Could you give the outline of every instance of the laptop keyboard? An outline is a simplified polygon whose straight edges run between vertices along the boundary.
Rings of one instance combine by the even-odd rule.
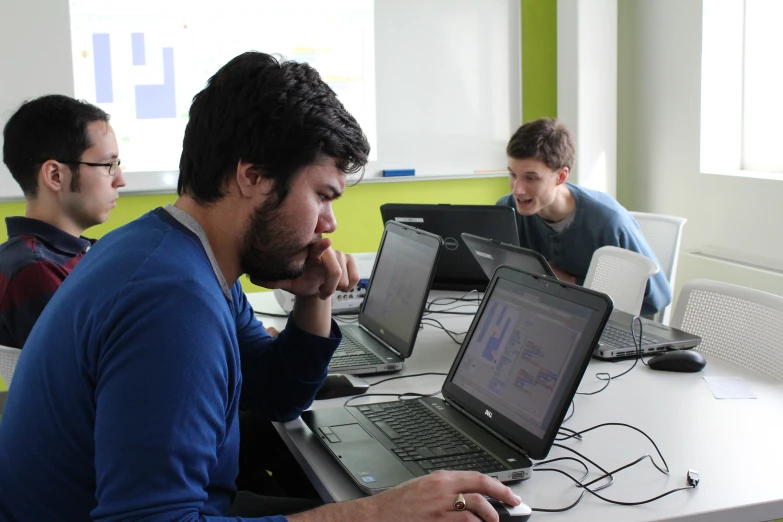
[[[372,365],[381,364],[385,362],[363,345],[356,341],[347,331],[343,331],[343,338],[329,365],[329,370],[335,370],[343,368],[349,368]]]
[[[387,435],[397,446],[393,451],[401,461],[407,462],[414,461],[428,473],[438,470],[471,470],[483,473],[501,471],[507,468],[418,401],[407,400],[402,401],[359,406],[358,410],[377,427]]]
[[[628,331],[616,328],[607,324],[598,342],[618,348],[634,347],[634,342],[632,334]],[[642,346],[653,344],[660,342],[644,336],[642,338]]]

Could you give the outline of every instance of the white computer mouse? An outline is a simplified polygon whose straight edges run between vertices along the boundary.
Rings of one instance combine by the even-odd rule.
[[[488,500],[498,513],[500,522],[523,522],[528,520],[532,514],[532,509],[524,503],[521,503],[517,506],[511,506],[493,499]]]

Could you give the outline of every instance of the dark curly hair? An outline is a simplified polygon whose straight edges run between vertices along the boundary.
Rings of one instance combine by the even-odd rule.
[[[203,205],[223,198],[228,183],[240,161],[255,165],[263,177],[273,179],[278,203],[282,203],[288,193],[294,176],[304,167],[315,162],[324,155],[335,158],[337,167],[346,174],[359,173],[367,162],[370,146],[355,118],[345,109],[335,94],[310,65],[281,59],[260,52],[247,52],[232,59],[210,78],[205,88],[194,97],[184,137],[177,193],[185,193]]]

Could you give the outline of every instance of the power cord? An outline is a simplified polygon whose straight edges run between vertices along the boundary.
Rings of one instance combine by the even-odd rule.
[[[439,297],[432,300],[427,303],[427,308],[437,304],[442,306],[454,304],[460,301],[479,302],[483,299],[482,298],[479,291],[474,289],[467,292],[459,297]],[[476,298],[470,298],[466,297],[474,293],[476,294]],[[444,303],[440,303],[440,301],[449,301]]]
[[[602,475],[588,482],[583,482],[589,473],[589,468],[581,461],[572,457],[562,457],[540,462],[534,465],[535,471],[551,471],[564,475],[574,482],[577,487],[583,490],[574,503],[562,508],[532,508],[533,511],[546,512],[559,512],[568,511],[580,503],[586,492],[606,502],[619,505],[632,506],[646,504],[680,491],[694,488],[699,484],[700,478],[699,473],[691,468],[686,475],[687,486],[673,489],[665,492],[652,498],[640,501],[628,502],[610,499],[596,493],[614,483],[614,475],[648,459],[659,472],[668,475],[670,470],[660,450],[651,437],[639,428],[623,423],[604,423],[580,431],[576,431],[561,427],[559,432],[569,432],[555,440],[562,441],[573,438],[582,439],[582,435],[593,430],[609,426],[614,426],[630,428],[644,435],[654,447],[664,467],[659,466],[650,454],[646,454],[629,463],[610,471],[605,470],[597,464],[575,450],[564,445],[555,443],[554,446],[570,451],[588,462],[604,473]],[[572,460],[580,463],[588,472],[578,479],[563,470],[555,468],[539,468],[540,465],[553,463],[562,460]],[[589,487],[596,483],[609,478],[609,482],[593,489]]]
[[[433,318],[422,318],[421,323],[423,325],[431,326],[435,328],[443,330],[456,344],[461,345],[462,341],[456,337],[464,335],[468,332],[455,332],[450,330],[443,326],[441,322]]]
[[[585,396],[595,395],[605,390],[609,385],[613,379],[616,379],[625,375],[635,368],[640,359],[645,366],[649,366],[643,357],[642,333],[643,325],[640,316],[634,316],[631,321],[631,333],[634,345],[636,356],[633,363],[628,369],[623,372],[613,376],[606,372],[599,372],[595,374],[596,379],[606,382],[599,390],[588,392],[576,392],[577,395],[587,395]],[[638,322],[639,328],[639,337],[638,342],[634,328],[635,322]]]

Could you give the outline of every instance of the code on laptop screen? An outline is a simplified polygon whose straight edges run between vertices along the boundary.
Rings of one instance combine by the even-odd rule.
[[[490,296],[453,378],[454,384],[483,402],[489,408],[502,414],[538,437],[543,437],[547,427],[555,413],[559,398],[570,389],[578,370],[572,362],[576,349],[593,313],[592,309],[532,289],[501,278]]]

